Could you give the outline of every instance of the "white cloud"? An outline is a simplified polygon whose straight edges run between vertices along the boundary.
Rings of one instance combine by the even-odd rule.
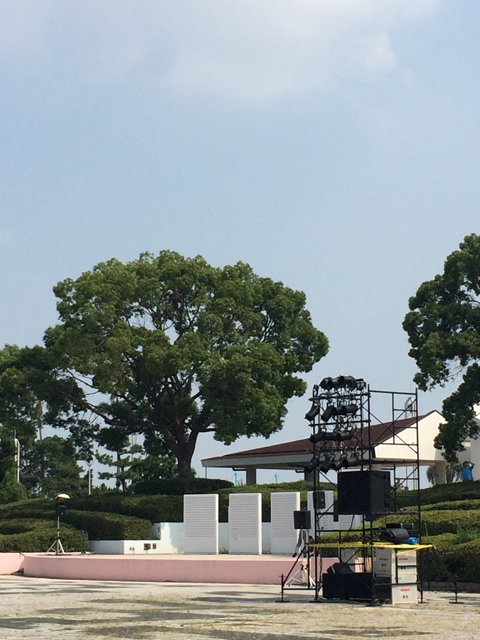
[[[55,64],[61,55],[82,81],[121,82],[128,78],[186,91],[256,102],[291,94],[330,89],[353,75],[374,74],[390,69],[396,64],[394,36],[398,29],[408,29],[413,22],[427,19],[443,0],[289,0],[97,0],[69,0],[65,5],[55,1],[35,2],[18,0],[14,3],[0,0],[0,56],[17,51],[23,56],[38,56],[39,52],[49,51],[49,64]]]

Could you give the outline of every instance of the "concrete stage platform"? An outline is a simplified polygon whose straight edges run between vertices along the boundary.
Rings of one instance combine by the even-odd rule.
[[[280,585],[282,573],[285,577],[293,566],[294,558],[285,556],[217,555],[213,556],[199,555],[159,555],[139,556],[109,555],[36,555],[24,556],[23,568],[25,576],[41,578],[129,581],[246,584]],[[322,561],[321,571],[325,572],[335,559],[327,558]],[[302,566],[298,563],[293,573]],[[313,572],[313,561],[311,561],[311,571]]]

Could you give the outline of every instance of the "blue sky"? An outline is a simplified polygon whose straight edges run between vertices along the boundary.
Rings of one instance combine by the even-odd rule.
[[[145,251],[175,250],[186,256],[200,255],[218,267],[241,260],[250,263],[256,272],[305,291],[314,322],[330,339],[330,352],[307,378],[310,387],[326,375],[352,374],[381,389],[412,390],[415,369],[401,325],[409,299],[420,283],[442,270],[444,259],[468,233],[478,232],[480,98],[478,76],[480,8],[463,0],[240,0],[138,0],[0,1],[0,258],[3,272],[0,323],[2,342],[24,345],[40,342],[45,328],[57,320],[52,286],[114,256],[127,262]],[[284,430],[270,438],[271,443],[308,436],[306,399],[292,401]],[[206,438],[199,444],[194,464],[201,474],[200,458],[225,453],[227,448]],[[440,407],[447,389],[421,395],[420,412]],[[241,439],[227,450],[249,449],[264,441]]]

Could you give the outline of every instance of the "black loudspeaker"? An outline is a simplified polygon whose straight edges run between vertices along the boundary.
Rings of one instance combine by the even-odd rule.
[[[323,587],[322,594],[325,599],[334,599],[347,600],[347,594],[346,581],[347,575],[343,574],[325,573],[322,576],[322,585]]]
[[[348,599],[355,600],[371,600],[373,595],[373,583],[374,577],[372,573],[352,573],[345,576],[345,581],[347,596]]]
[[[326,503],[325,495],[325,491],[317,491],[313,493],[313,505],[315,510],[325,509]]]
[[[382,601],[386,601],[391,600],[391,587],[390,578],[375,577],[370,573],[357,573],[351,572],[346,574],[326,573],[322,575],[323,595],[324,599],[357,600],[372,600],[375,592],[375,598]]]
[[[61,502],[56,502],[55,505],[55,512],[57,516],[57,517],[61,517],[65,516],[67,509],[65,503]]]
[[[303,511],[293,511],[294,517],[294,527],[296,530],[305,529],[311,529],[311,516],[309,511],[301,510]]]
[[[337,509],[339,514],[349,515],[362,514],[379,514],[391,512],[391,495],[390,476],[389,472],[377,471],[352,471],[338,473],[338,492]]]

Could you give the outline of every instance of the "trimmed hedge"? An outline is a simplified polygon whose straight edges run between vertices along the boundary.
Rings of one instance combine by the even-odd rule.
[[[435,536],[447,533],[457,533],[459,527],[468,528],[477,528],[480,522],[480,510],[449,510],[433,511],[422,512],[422,533],[426,536]]]
[[[138,482],[134,485],[133,490],[136,495],[178,495],[182,496],[186,494],[199,494],[214,493],[220,489],[232,488],[234,486],[231,482],[221,479],[195,478],[177,478],[175,479],[162,479]]]
[[[39,499],[28,499],[0,506],[0,519],[23,518],[29,518],[56,519],[54,502],[51,500],[41,498]]]
[[[431,504],[428,504],[422,507],[422,513],[429,511],[457,510],[480,510],[480,499],[472,499],[470,500],[464,500],[450,501]]]
[[[73,510],[68,510],[64,519],[67,523],[82,531],[86,531],[90,539],[101,540],[141,540],[150,538],[150,521],[131,516],[109,513],[85,511]]]
[[[480,499],[480,481],[473,481],[471,482],[463,482],[441,485],[436,485],[432,487],[420,490],[420,501],[422,505],[432,504],[462,500],[469,500]],[[417,491],[397,491],[396,496],[399,506],[403,508],[416,505],[417,501]]]
[[[70,499],[69,506],[75,510],[101,512],[117,514],[136,517],[149,520],[151,522],[183,522],[183,496],[130,496],[118,494],[99,494],[95,495]]]
[[[0,533],[0,553],[10,552],[24,553],[33,552],[46,552],[56,539],[57,531],[56,523],[50,520],[32,519],[18,519],[10,521],[6,520],[1,523],[2,531],[17,532],[4,535]],[[61,524],[60,536],[63,547],[65,551],[82,551],[88,543],[83,532],[79,531],[68,525]]]
[[[422,575],[424,581],[445,582],[453,580],[460,582],[480,583],[480,539],[473,540],[462,544],[457,544],[458,537],[452,534],[443,534],[445,535],[428,537],[422,541],[435,545],[436,552],[432,550],[422,553]]]

